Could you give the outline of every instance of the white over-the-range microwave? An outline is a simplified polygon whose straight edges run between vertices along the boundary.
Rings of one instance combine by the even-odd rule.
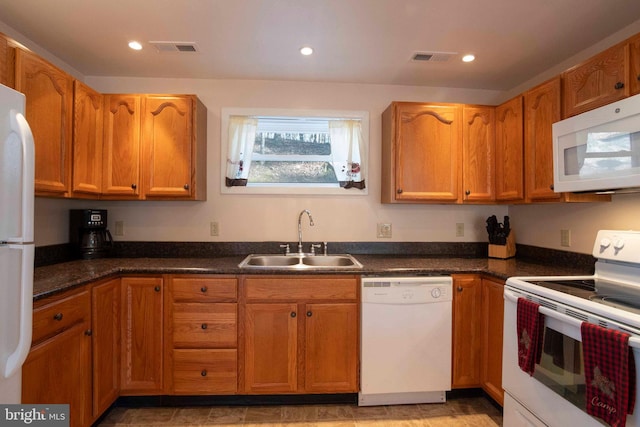
[[[587,192],[640,191],[640,95],[636,95],[617,102],[589,111],[553,124],[554,192]]]

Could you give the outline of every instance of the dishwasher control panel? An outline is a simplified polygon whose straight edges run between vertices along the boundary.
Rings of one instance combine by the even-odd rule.
[[[452,281],[450,277],[446,276],[440,277],[419,277],[387,278],[362,278],[362,303],[368,303],[393,304],[420,304],[452,301]]]

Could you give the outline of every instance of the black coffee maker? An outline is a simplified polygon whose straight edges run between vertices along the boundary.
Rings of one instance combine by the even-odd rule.
[[[69,241],[77,255],[84,259],[91,259],[107,257],[110,255],[113,245],[113,240],[111,234],[107,228],[107,210],[81,209],[72,209],[70,213]]]

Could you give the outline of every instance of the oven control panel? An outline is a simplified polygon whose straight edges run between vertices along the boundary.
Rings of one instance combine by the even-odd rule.
[[[594,245],[593,252],[593,256],[599,259],[612,260],[630,263],[640,263],[640,231],[606,230],[599,230]]]

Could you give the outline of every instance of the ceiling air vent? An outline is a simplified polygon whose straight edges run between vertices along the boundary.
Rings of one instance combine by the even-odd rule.
[[[159,53],[167,53],[190,52],[198,52],[197,45],[193,42],[182,42],[160,41],[150,41],[149,43],[155,47]]]
[[[446,62],[452,57],[458,53],[456,52],[415,52],[412,56],[412,61],[421,62]]]

